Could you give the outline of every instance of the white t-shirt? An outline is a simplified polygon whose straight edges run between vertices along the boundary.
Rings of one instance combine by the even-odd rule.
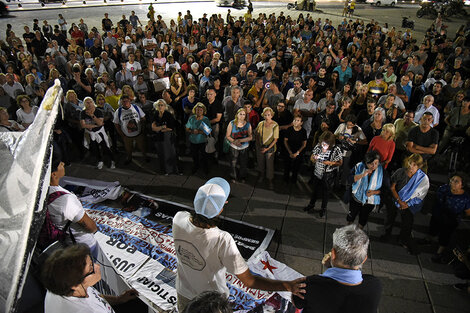
[[[290,88],[287,93],[286,98],[287,101],[290,101],[292,99],[294,103],[294,105],[296,101],[303,98],[305,92],[302,88],[301,91],[297,94],[295,94],[295,90],[294,88]]]
[[[49,195],[57,191],[60,191],[68,193],[57,198],[50,204],[48,206],[49,213],[52,221],[58,228],[63,229],[69,220],[71,223],[70,228],[74,237],[76,242],[85,244],[91,248],[95,246],[97,242],[92,234],[85,231],[77,222],[81,220],[85,214],[85,210],[76,196],[60,186],[50,186],[48,192]],[[66,242],[70,244],[72,243],[70,237],[67,235]]]
[[[309,111],[318,109],[317,108],[317,103],[311,100],[310,102],[306,103],[304,102],[303,98],[301,98],[296,101],[294,106],[294,110],[298,109],[299,110],[305,110]],[[303,127],[306,131],[307,133],[307,137],[309,137],[311,130],[313,117],[308,117],[303,123]]]
[[[24,123],[30,124],[33,123],[34,120],[38,110],[38,108],[37,106],[33,106],[31,111],[29,112],[31,113],[25,113],[22,109],[18,109],[16,112],[17,118],[17,122],[21,124]]]
[[[125,109],[122,107],[118,108],[115,112],[113,122],[115,124],[119,124],[124,134],[128,137],[134,137],[138,136],[141,132],[141,125],[142,127],[141,118],[145,117],[145,113],[137,106],[132,103],[129,109]]]
[[[354,128],[349,129],[348,127],[347,129],[347,123],[341,123],[338,127],[334,133],[336,136],[341,135],[347,138],[351,138],[355,140],[362,140],[366,139],[366,137],[362,130],[359,126],[355,126],[357,127],[357,130],[353,135],[352,132]]]
[[[176,214],[173,220],[173,234],[178,264],[176,287],[178,293],[191,300],[203,291],[212,290],[224,293],[228,298],[229,294],[229,290],[226,284],[226,271],[238,275],[243,273],[249,268],[239,251],[234,240],[228,232],[221,230],[217,227],[205,229],[194,226],[190,221],[190,213],[181,211]]]
[[[16,82],[14,82],[13,86],[11,86],[7,83],[6,83],[2,86],[6,94],[8,94],[11,98],[16,99],[16,91],[19,90],[23,92],[24,92],[24,88],[23,87],[20,83]]]
[[[99,295],[98,291],[92,287],[88,287],[87,290],[88,297],[84,298],[61,296],[54,294],[48,290],[45,298],[45,313],[56,313],[60,312],[75,313],[114,313],[114,311],[107,301]]]
[[[126,63],[126,68],[131,72],[139,71],[142,70],[141,64],[137,61],[134,61],[132,64],[129,62]]]
[[[157,42],[156,39],[152,37],[153,38],[144,38],[142,41],[142,43],[144,47],[150,44],[155,44],[156,46]]]

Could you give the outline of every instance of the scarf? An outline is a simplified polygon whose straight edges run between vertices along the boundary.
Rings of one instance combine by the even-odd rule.
[[[383,169],[380,164],[377,169],[370,176],[368,175],[353,183],[352,188],[352,193],[356,199],[364,205],[366,203],[373,204],[375,205],[380,204],[380,195],[373,195],[367,198],[366,194],[368,190],[376,190],[380,189],[382,185],[383,175]],[[367,166],[362,161],[355,166],[355,175],[363,174],[366,169],[367,171]]]
[[[344,269],[345,268],[331,267],[333,268],[329,268],[322,274],[320,274],[320,276],[327,277],[331,278],[341,283],[345,283],[355,285],[361,283],[363,280],[362,276],[362,272],[360,270]]]
[[[413,214],[417,212],[421,209],[422,202],[428,191],[429,187],[429,180],[426,174],[420,169],[411,177],[411,178],[408,182],[398,193],[400,199],[408,204],[410,210]],[[396,200],[395,204],[398,209],[400,206]]]

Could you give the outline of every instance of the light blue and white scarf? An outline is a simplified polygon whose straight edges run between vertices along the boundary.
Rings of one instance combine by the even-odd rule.
[[[331,267],[326,270],[323,274],[320,274],[320,276],[327,277],[331,278],[341,283],[351,284],[352,285],[356,285],[362,282],[363,280],[362,274],[361,270],[357,270],[347,269],[335,267]]]
[[[377,169],[371,175],[367,175],[363,177],[359,180],[353,183],[352,188],[352,194],[357,200],[363,204],[367,203],[376,205],[380,204],[380,195],[374,195],[367,197],[366,193],[369,190],[378,190],[381,188],[383,179],[383,169],[380,164]],[[354,175],[358,175],[363,174],[367,167],[364,162],[360,162],[355,166],[355,170]]]
[[[410,210],[413,214],[417,212],[421,209],[423,200],[427,194],[429,187],[429,180],[426,174],[419,168],[418,170],[411,178],[408,182],[398,193],[401,200],[407,203]],[[395,204],[398,209],[400,206],[396,200]]]

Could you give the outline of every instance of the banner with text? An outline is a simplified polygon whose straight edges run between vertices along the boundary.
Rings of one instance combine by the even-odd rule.
[[[173,239],[171,235],[171,228],[124,211],[96,204],[84,203],[83,204],[91,218],[97,223],[100,231],[96,236],[104,253],[113,265],[119,275],[130,285],[159,308],[163,310],[172,309],[176,303],[176,297],[175,282],[177,265]],[[234,274],[227,273],[226,277],[230,292],[230,301],[234,303],[234,310],[248,310],[260,305],[274,293],[247,288]],[[253,258],[249,263],[254,273],[267,277],[272,274],[265,271],[264,264],[275,264],[278,268],[282,268],[281,263],[276,263],[265,251],[262,258]],[[113,282],[103,277],[111,288],[113,288]],[[266,266],[267,271],[273,270],[272,266]],[[122,290],[115,290],[116,294]],[[257,266],[254,262],[260,262]]]
[[[65,188],[76,194],[81,200],[90,203],[98,203],[107,200],[116,200],[109,206],[122,208],[122,211],[131,212],[135,215],[144,217],[148,220],[158,223],[160,227],[167,226],[171,228],[172,220],[175,214],[179,211],[189,211],[193,208],[181,204],[158,198],[151,197],[140,193],[128,190],[123,187],[117,182],[108,182],[93,180],[89,180],[71,177],[64,177],[61,181],[61,185]],[[223,217],[219,217],[218,227],[230,233],[234,239],[241,254],[247,260],[266,250],[270,243],[274,234],[274,230]]]

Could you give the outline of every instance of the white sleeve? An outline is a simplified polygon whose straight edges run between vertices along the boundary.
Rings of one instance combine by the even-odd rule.
[[[341,135],[343,133],[345,124],[343,123],[344,124],[340,124],[337,128],[334,133],[336,135]]]
[[[297,100],[295,104],[294,105],[294,109],[300,109],[300,105],[298,101],[300,100],[301,99]]]
[[[118,109],[114,112],[113,117],[113,123],[116,124],[120,124],[118,113],[119,109]]]
[[[21,109],[18,109],[16,112],[17,118],[17,122],[21,124],[22,122],[22,117],[21,119],[22,114],[21,113]]]
[[[139,116],[142,118],[146,116],[143,110],[138,106],[136,106],[136,108],[138,111]]]
[[[76,196],[72,194],[66,194],[68,195],[64,195],[66,202],[65,200],[65,205],[63,209],[63,214],[65,219],[71,221],[75,223],[79,221],[84,217],[85,211],[80,202]]]
[[[248,268],[248,266],[243,258],[240,253],[232,236],[224,231],[223,237],[221,240],[221,246],[219,250],[219,258],[224,266],[226,267],[228,272],[238,275],[244,273]]]

